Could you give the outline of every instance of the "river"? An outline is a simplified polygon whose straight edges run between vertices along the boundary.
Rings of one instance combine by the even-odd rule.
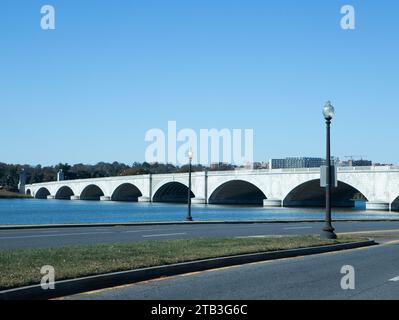
[[[94,223],[121,222],[166,221],[183,221],[186,215],[187,206],[183,204],[147,203],[117,202],[82,201],[48,200],[30,199],[0,199],[0,225],[39,224]],[[262,207],[206,205],[193,205],[192,214],[195,221],[211,220],[238,221],[247,220],[320,219],[324,218],[324,211],[320,208],[285,208],[267,209]],[[344,219],[354,219],[358,218],[367,219],[392,218],[399,219],[399,213],[365,211],[361,209],[334,209],[333,218]]]

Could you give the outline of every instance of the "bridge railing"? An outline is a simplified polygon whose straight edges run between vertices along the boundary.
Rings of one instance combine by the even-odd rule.
[[[294,173],[319,173],[321,168],[288,168],[286,169],[239,169],[232,171],[208,171],[208,175],[211,176],[239,175],[244,174],[263,174]],[[135,176],[122,176],[98,178],[84,179],[75,180],[55,181],[42,183],[38,183],[35,185],[54,185],[67,184],[71,182],[76,183],[85,182],[83,183],[91,182],[120,180],[139,179],[148,179],[149,175],[139,175]],[[399,166],[370,166],[366,167],[337,167],[338,172],[357,172],[361,171],[365,172],[376,171],[399,171]],[[162,176],[163,178],[184,176],[188,175],[188,173],[168,173],[164,174],[156,174],[156,176]],[[203,171],[201,172],[194,172],[192,177],[205,175]],[[33,185],[27,185],[28,187]]]
[[[397,166],[370,166],[364,167],[358,166],[360,167],[338,167],[338,171],[392,171],[399,170],[399,167]]]
[[[320,167],[316,167],[314,168],[293,168],[271,169],[238,169],[231,171],[209,171],[207,175],[222,175],[243,174],[250,174],[275,173],[273,174],[280,173],[320,173]],[[366,171],[384,171],[399,170],[399,166],[374,166],[352,167],[344,167],[338,166],[337,169],[340,172]]]

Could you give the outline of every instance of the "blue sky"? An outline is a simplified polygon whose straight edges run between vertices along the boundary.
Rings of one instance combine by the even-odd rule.
[[[47,164],[110,161],[134,162],[144,160],[146,131],[152,128],[167,129],[167,120],[175,120],[179,129],[192,128],[198,131],[202,128],[254,128],[254,159],[261,161],[271,157],[324,155],[324,124],[320,110],[326,100],[332,100],[337,113],[333,123],[333,154],[342,158],[346,155],[361,155],[378,162],[399,163],[398,126],[399,45],[397,36],[399,32],[399,3],[391,0],[344,1],[328,0],[281,1],[253,0],[161,0],[103,1],[51,0],[41,1],[3,0],[1,4],[0,33],[0,108],[2,136],[0,161],[11,163]],[[56,31],[43,31],[40,27],[40,7],[47,3],[56,8]],[[347,3],[356,8],[356,31],[345,31],[340,28],[340,8]]]

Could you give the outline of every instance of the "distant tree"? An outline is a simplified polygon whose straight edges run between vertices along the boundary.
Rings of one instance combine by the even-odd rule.
[[[200,172],[205,170],[205,168],[201,165],[193,165],[192,168],[192,172]],[[189,165],[185,165],[181,167],[176,171],[180,173],[185,173],[189,172]]]
[[[180,167],[172,164],[139,162],[135,162],[130,166],[116,161],[112,163],[100,162],[93,165],[89,165],[80,163],[72,165],[65,163],[60,163],[54,166],[47,166],[43,167],[40,165],[35,166],[6,164],[0,162],[0,186],[4,186],[10,189],[16,189],[19,181],[19,174],[23,168],[27,175],[27,183],[35,183],[55,181],[58,170],[63,170],[65,177],[69,180],[93,178],[117,176],[148,174],[158,174],[184,172],[188,172],[188,165],[184,165]],[[193,172],[208,170],[234,170],[236,167],[230,164],[219,163],[208,168],[201,165],[192,165]]]
[[[237,169],[235,168],[237,167],[231,164],[223,163],[215,163],[217,164],[212,164],[209,170],[212,171],[229,171]]]
[[[150,173],[149,170],[145,169],[146,168],[134,167],[136,168],[131,168],[124,170],[121,174],[121,176],[140,175],[144,174],[148,174]]]

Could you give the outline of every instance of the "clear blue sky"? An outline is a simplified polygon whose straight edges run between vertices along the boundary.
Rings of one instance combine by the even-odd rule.
[[[320,110],[326,100],[332,100],[337,112],[333,125],[333,154],[342,158],[346,155],[363,155],[375,161],[399,163],[398,130],[399,107],[398,103],[399,81],[399,3],[391,0],[343,1],[330,0],[278,1],[256,0],[112,0],[61,0],[2,0],[0,8],[0,82],[1,138],[0,161],[11,163],[46,164],[110,161],[134,162],[143,160],[147,144],[144,140],[145,131],[152,128],[167,129],[167,120],[176,120],[179,128],[244,128],[253,128],[255,136],[255,160],[298,155],[324,156],[324,124]],[[56,31],[43,31],[40,27],[40,7],[47,3],[56,8]],[[340,7],[346,4],[354,5],[356,10],[356,31],[345,31],[340,28]]]

